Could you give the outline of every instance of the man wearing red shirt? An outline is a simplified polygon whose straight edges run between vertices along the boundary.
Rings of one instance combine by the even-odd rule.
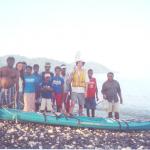
[[[89,69],[88,71],[89,83],[88,81],[87,95],[86,100],[85,107],[87,110],[87,116],[90,117],[90,110],[91,108],[92,116],[93,117],[95,117],[95,112],[96,106],[95,95],[97,100],[98,100],[98,90],[96,80],[93,76],[92,78],[93,74],[93,70],[91,69]]]

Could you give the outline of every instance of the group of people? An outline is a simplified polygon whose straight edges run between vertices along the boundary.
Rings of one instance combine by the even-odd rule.
[[[76,60],[75,65],[72,72],[70,73],[67,72],[67,67],[64,63],[60,66],[55,66],[54,73],[50,71],[51,65],[49,62],[45,63],[45,71],[39,73],[40,66],[38,64],[34,64],[32,67],[24,62],[17,62],[14,68],[15,62],[15,57],[8,57],[6,66],[0,68],[0,106],[2,107],[6,106],[11,108],[14,107],[17,109],[23,109],[23,111],[29,111],[37,112],[35,111],[46,112],[44,111],[51,112],[56,112],[64,113],[72,117],[76,102],[79,107],[78,112],[80,116],[84,115],[83,112],[84,108],[86,108],[87,116],[95,117],[96,101],[99,101],[98,94],[98,90],[97,85],[96,78],[93,77],[93,70],[89,69],[87,72],[84,67],[85,62],[80,59]],[[111,118],[113,117],[113,111],[115,119],[119,119],[119,102],[123,104],[119,82],[113,79],[114,75],[111,71],[107,75],[107,81],[103,83],[101,92],[102,92],[104,100],[108,100],[108,117]]]

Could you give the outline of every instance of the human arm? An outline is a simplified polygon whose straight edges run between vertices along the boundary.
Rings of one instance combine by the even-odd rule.
[[[62,79],[61,87],[62,89],[62,101],[64,98],[64,93],[63,95],[64,91],[64,79]]]
[[[95,80],[96,86],[96,96],[97,102],[99,99],[98,94],[98,90],[97,83]]]
[[[88,94],[88,89],[89,79],[87,71],[85,71],[85,98],[87,98]]]
[[[16,88],[15,95],[14,99],[17,100],[17,98],[19,95],[19,72],[17,70],[16,72],[15,85]]]
[[[103,98],[105,101],[107,97],[106,96],[106,83],[103,83],[101,92],[103,96]]]
[[[0,68],[0,80],[2,77],[2,68]]]

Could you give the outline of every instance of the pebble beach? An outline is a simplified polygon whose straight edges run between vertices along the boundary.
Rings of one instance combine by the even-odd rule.
[[[150,149],[150,131],[141,131],[124,132],[112,131],[104,130],[76,128],[45,125],[32,123],[17,123],[9,121],[0,121],[0,148],[3,149],[7,148],[12,149],[97,149],[118,149],[122,150],[139,149]]]

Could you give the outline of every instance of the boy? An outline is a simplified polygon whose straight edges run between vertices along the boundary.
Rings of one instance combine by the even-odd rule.
[[[61,76],[60,78],[61,69],[58,65],[56,68],[55,66],[55,75],[52,82],[52,86],[54,91],[54,95],[56,102],[57,108],[57,112],[61,112],[62,108],[62,101],[63,97],[64,85],[64,80]]]
[[[41,92],[42,100],[41,104],[40,111],[43,112],[47,109],[47,112],[53,112],[52,103],[52,98],[51,100],[52,96],[52,90],[53,92],[52,85],[52,80],[50,80],[50,76],[49,74],[45,74],[44,77],[44,79],[41,84]]]
[[[98,99],[98,90],[96,80],[93,76],[93,70],[91,69],[88,70],[88,74],[89,80],[87,90],[87,94],[85,106],[87,110],[87,116],[90,117],[90,110],[91,108],[92,116],[93,117],[95,117],[95,111],[96,107],[95,94],[96,96],[97,101]]]

